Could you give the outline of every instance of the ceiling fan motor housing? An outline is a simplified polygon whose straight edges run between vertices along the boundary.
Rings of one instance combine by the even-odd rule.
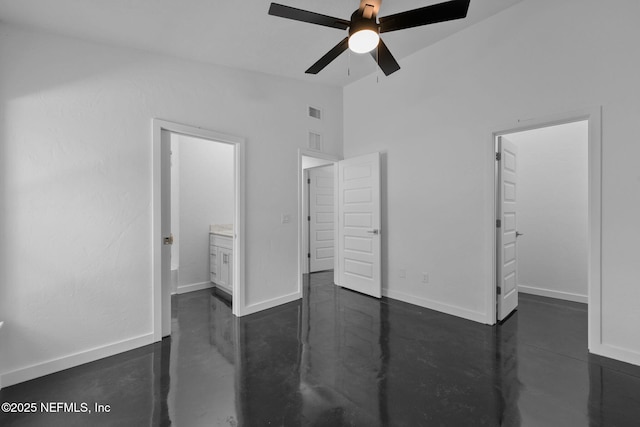
[[[373,15],[368,19],[364,17],[361,10],[356,10],[351,17],[351,24],[349,28],[349,36],[350,36],[361,30],[371,30],[379,34],[379,25],[376,21],[375,15]]]

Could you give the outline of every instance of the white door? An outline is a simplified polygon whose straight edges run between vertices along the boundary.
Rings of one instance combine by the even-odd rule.
[[[161,130],[161,190],[161,231],[162,239],[161,262],[161,290],[162,336],[165,337],[171,334],[171,246],[173,239],[171,235],[171,135],[169,131]]]
[[[381,234],[380,226],[381,222],[380,189],[380,157],[378,152],[341,161],[338,164],[338,245],[338,272],[336,279],[337,285],[379,298],[381,297]]]
[[[310,272],[320,271],[333,269],[334,265],[334,168],[332,164],[329,166],[309,169],[309,246]]]
[[[498,138],[497,174],[497,210],[498,214],[496,227],[497,233],[497,278],[498,322],[504,319],[518,306],[517,271],[517,220],[516,216],[517,186],[517,146],[502,136]]]

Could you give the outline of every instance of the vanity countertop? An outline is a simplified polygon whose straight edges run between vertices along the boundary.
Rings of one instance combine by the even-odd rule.
[[[228,237],[233,237],[234,233],[233,228],[233,224],[211,224],[210,227],[210,233]]]

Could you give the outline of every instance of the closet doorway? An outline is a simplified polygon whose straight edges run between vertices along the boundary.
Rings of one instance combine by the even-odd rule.
[[[320,153],[303,150],[299,151],[299,204],[300,216],[298,237],[299,267],[299,288],[302,292],[304,279],[311,273],[323,271],[335,271],[335,232],[334,223],[336,215],[335,205],[337,200],[334,193],[335,187],[335,165],[339,159]]]
[[[600,344],[600,321],[597,317],[601,307],[600,291],[601,245],[601,174],[600,110],[594,109],[558,115],[547,119],[520,121],[512,127],[493,133],[491,148],[495,191],[494,206],[495,212],[494,235],[494,284],[486,293],[494,307],[493,316],[487,323],[506,321],[518,305],[518,292],[522,293],[587,304],[588,331],[587,336],[589,350],[593,352]]]

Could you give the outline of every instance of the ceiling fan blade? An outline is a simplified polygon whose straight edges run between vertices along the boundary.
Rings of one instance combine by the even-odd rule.
[[[300,9],[275,3],[271,3],[268,13],[271,15],[309,23],[330,27],[344,30],[350,27],[350,21],[345,20]]]
[[[348,48],[348,37],[346,37],[341,41],[308,69],[305,73],[312,74],[316,74],[324,68],[335,59]]]
[[[399,70],[400,66],[399,65],[382,39],[380,39],[379,43],[377,48],[372,50],[371,53],[372,56],[384,73],[387,76]]]
[[[435,23],[458,19],[466,17],[470,2],[470,0],[452,0],[446,2],[432,5],[379,18],[380,26],[380,33],[399,30]]]

